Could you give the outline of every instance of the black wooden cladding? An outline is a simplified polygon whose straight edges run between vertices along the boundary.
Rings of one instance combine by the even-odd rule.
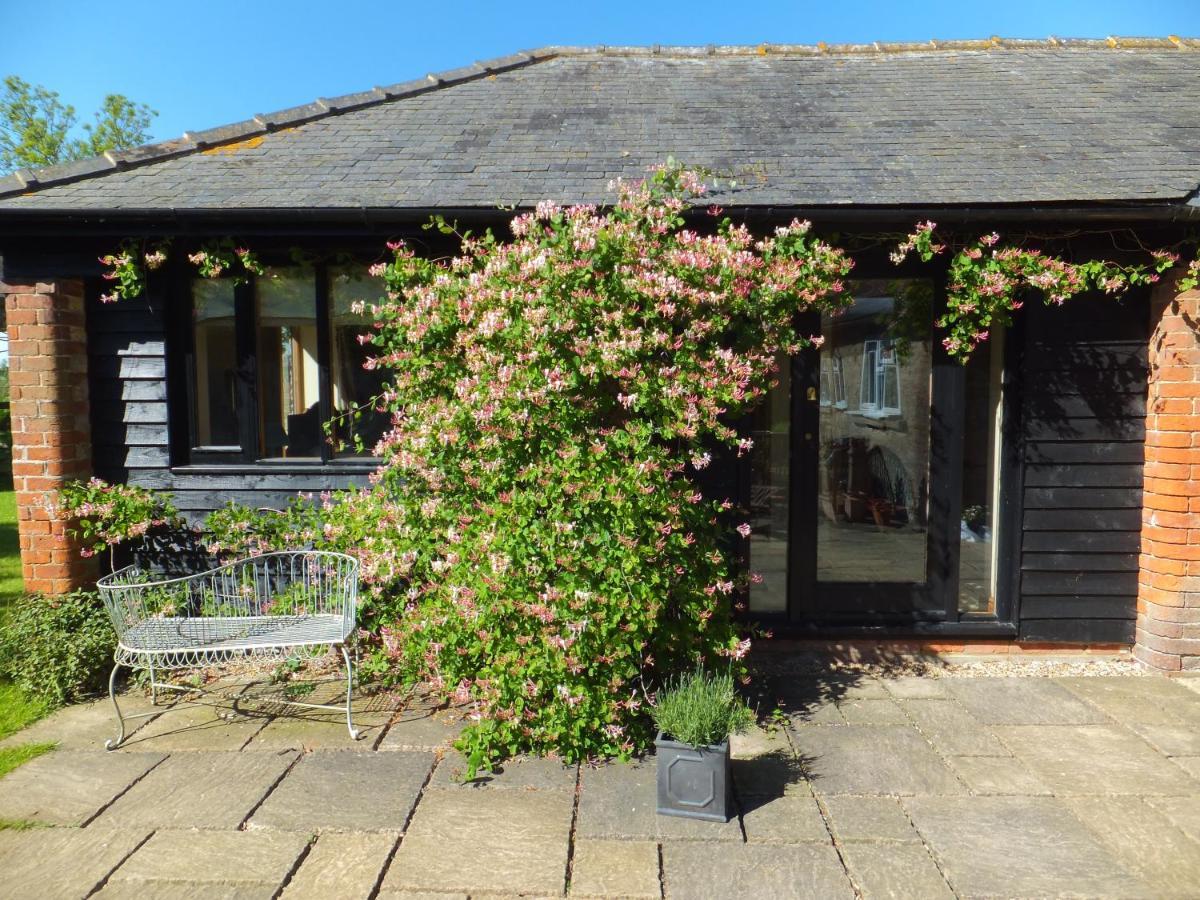
[[[1020,429],[1023,489],[1019,562],[1019,635],[1026,640],[1086,642],[1132,642],[1134,635],[1141,519],[1147,377],[1148,305],[1144,296],[1132,296],[1119,303],[1107,298],[1077,299],[1058,309],[1029,305],[1020,373]]]
[[[301,465],[273,471],[268,468],[188,471],[185,458],[172,460],[171,415],[186,414],[186,408],[174,408],[168,380],[167,339],[168,303],[182,303],[182,298],[165,297],[152,286],[146,297],[100,305],[94,288],[89,294],[88,318],[89,374],[94,468],[98,477],[173,493],[176,507],[193,520],[231,500],[250,507],[283,508],[299,492],[312,493],[366,483],[366,473],[324,470],[305,472]]]

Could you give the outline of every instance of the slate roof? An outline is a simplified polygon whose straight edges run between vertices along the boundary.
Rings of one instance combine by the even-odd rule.
[[[742,174],[727,205],[794,206],[977,204],[1115,201],[1184,202],[1200,184],[1200,40],[1171,38],[1097,41],[985,41],[948,44],[731,48],[550,48],[524,53],[412,82],[316,103],[98,159],[0,178],[0,214],[14,212],[453,208],[529,205],[544,197],[569,202],[607,200],[610,178],[639,176],[669,154],[682,161]]]

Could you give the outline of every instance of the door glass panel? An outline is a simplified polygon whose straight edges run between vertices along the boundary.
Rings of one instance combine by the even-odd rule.
[[[385,291],[382,279],[370,276],[365,266],[334,269],[331,281],[332,399],[335,416],[332,434],[336,456],[370,455],[388,427],[389,416],[376,410],[377,402],[360,409],[356,415],[349,415],[350,410],[362,406],[380,394],[386,381],[384,370],[366,370],[363,363],[376,354],[372,345],[362,343],[360,337],[371,331],[372,319],[367,307],[380,301]],[[356,436],[363,448],[361,454],[356,448]]]
[[[237,409],[238,405],[234,285],[230,279],[201,279],[193,282],[194,410],[194,433],[197,446],[236,448],[239,443]]]
[[[997,460],[1000,436],[1002,369],[1004,332],[994,328],[991,339],[977,348],[965,369],[965,422],[962,473],[962,512],[959,575],[959,610],[964,613],[995,614],[996,526],[995,518],[998,502]]]
[[[315,283],[312,269],[275,269],[256,280],[257,304],[256,336],[259,385],[259,453],[262,458],[312,458],[320,456],[323,436],[319,410],[319,380]]]
[[[852,283],[854,305],[840,314],[822,317],[820,432],[818,475],[817,578],[824,582],[922,583],[926,582],[931,369],[930,329],[932,285],[924,280],[878,280]],[[829,388],[824,385],[825,372],[829,372]]]
[[[753,413],[751,434],[754,444],[750,452],[750,523],[753,529],[750,538],[749,569],[762,580],[750,584],[749,605],[752,612],[784,612],[787,608],[789,485],[790,360],[782,355],[779,359],[778,383]]]

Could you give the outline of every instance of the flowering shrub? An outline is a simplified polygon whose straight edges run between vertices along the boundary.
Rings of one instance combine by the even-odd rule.
[[[1011,313],[1022,307],[1027,290],[1040,291],[1046,303],[1060,304],[1083,291],[1101,290],[1109,294],[1121,294],[1133,285],[1157,283],[1161,274],[1177,262],[1179,257],[1166,251],[1154,251],[1152,264],[1121,265],[1104,259],[1071,263],[1036,249],[1001,245],[1000,235],[993,232],[967,244],[952,257],[947,278],[947,310],[937,324],[949,332],[942,342],[949,354],[965,363],[978,345],[987,339],[992,327],[1011,324]],[[913,252],[926,263],[947,250],[949,244],[935,236],[935,222],[921,222],[890,256],[899,265]]]
[[[395,243],[393,262],[380,267],[389,295],[374,307],[373,365],[390,369],[393,427],[378,447],[386,460],[375,478],[373,526],[388,538],[365,546],[349,542],[378,584],[404,587],[375,593],[368,613],[381,642],[374,664],[405,680],[424,680],[472,709],[473,721],[460,742],[472,769],[521,750],[559,753],[568,759],[629,754],[653,737],[642,704],[668,675],[706,663],[734,664],[748,650],[729,617],[737,580],[720,546],[735,530],[722,514],[729,504],[705,499],[695,480],[720,444],[743,453],[752,445],[727,424],[762,398],[774,380],[777,355],[796,352],[811,342],[793,327],[797,310],[843,307],[850,260],[797,221],[758,241],[745,228],[715,217],[710,234],[683,227],[685,202],[705,191],[696,174],[670,166],[643,183],[617,183],[617,203],[609,211],[544,203],[511,221],[512,242],[464,234],[459,257],[432,262]],[[329,527],[344,541],[345,522],[337,512]]]
[[[99,297],[101,303],[111,303],[121,299],[133,299],[143,294],[145,289],[145,272],[159,269],[167,257],[168,242],[161,242],[146,248],[136,240],[127,240],[122,243],[118,252],[100,257],[99,261],[108,268],[101,277],[112,283],[111,289]]]
[[[176,524],[179,517],[172,503],[170,495],[128,485],[114,485],[94,477],[86,481],[72,481],[65,484],[58,495],[59,508],[66,518],[77,524],[69,531],[85,543],[80,553],[87,558],[128,540],[141,537],[154,527]]]

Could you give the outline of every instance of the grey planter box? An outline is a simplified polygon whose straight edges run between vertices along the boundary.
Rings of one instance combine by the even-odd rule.
[[[655,741],[657,764],[657,810],[659,814],[726,823],[733,809],[729,743],[728,738],[720,744],[697,748],[687,744],[677,742],[659,733]]]

